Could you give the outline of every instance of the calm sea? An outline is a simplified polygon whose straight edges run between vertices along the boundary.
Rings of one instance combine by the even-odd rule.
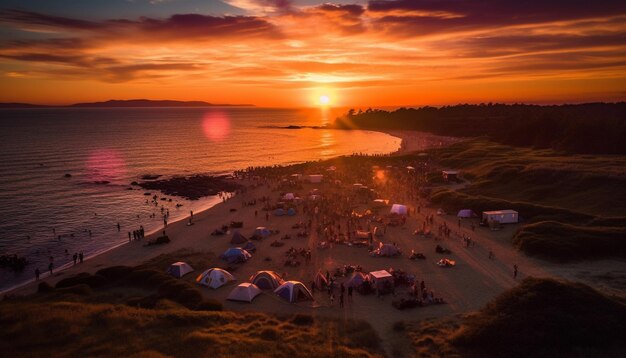
[[[89,256],[127,242],[128,232],[142,225],[149,233],[162,227],[161,205],[170,212],[170,222],[182,219],[192,210],[196,212],[207,208],[219,201],[214,197],[191,201],[173,197],[171,201],[159,201],[158,207],[147,203],[143,190],[127,190],[130,183],[147,174],[168,176],[198,173],[227,173],[250,166],[296,163],[355,153],[383,154],[396,150],[400,144],[400,139],[376,132],[315,129],[290,129],[276,128],[290,125],[311,126],[324,125],[338,114],[329,111],[249,108],[37,109],[0,110],[0,255],[13,254],[27,257],[29,264],[22,273],[0,268],[0,291],[33,278],[35,268],[46,271],[51,255],[57,268],[70,262],[72,253],[82,251]],[[177,209],[176,204],[184,205]]]

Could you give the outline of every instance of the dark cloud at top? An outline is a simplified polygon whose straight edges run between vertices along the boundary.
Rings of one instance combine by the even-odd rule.
[[[443,31],[449,31],[511,25],[532,24],[546,22],[570,20],[603,16],[613,16],[626,13],[626,2],[622,1],[608,0],[587,1],[579,0],[537,0],[515,1],[489,0],[422,0],[418,1],[400,0],[383,1],[377,0],[368,2],[368,11],[378,18],[377,23],[384,26],[394,26],[393,30],[405,33],[424,34]]]
[[[131,37],[142,34],[142,40],[154,41],[167,40],[206,39],[229,37],[266,37],[271,38],[279,36],[279,31],[275,26],[262,18],[251,16],[214,16],[195,14],[177,14],[165,19],[158,19],[143,17],[138,20],[109,20],[98,22],[49,15],[17,10],[6,10],[0,12],[0,23],[8,23],[27,28],[34,27],[47,27],[62,30],[91,32],[102,37],[114,35],[118,36],[122,35]]]

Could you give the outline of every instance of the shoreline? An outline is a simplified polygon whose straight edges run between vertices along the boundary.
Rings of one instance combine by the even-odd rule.
[[[388,131],[380,130],[371,130],[367,129],[367,131],[377,132],[386,134],[401,140],[399,148],[395,151],[385,154],[389,156],[397,156],[428,149],[437,144],[442,145],[448,145],[461,140],[460,138],[437,136],[427,132],[412,131],[406,130],[392,130]],[[103,258],[111,256],[124,251],[134,243],[139,242],[143,243],[156,238],[163,228],[161,228],[146,232],[144,240],[119,242],[111,247],[100,250],[90,254],[84,258],[83,264],[75,264],[69,262],[59,267],[54,269],[52,276],[55,282],[61,279],[65,278],[65,273],[70,272],[75,267],[79,268],[82,267],[88,268],[93,265],[85,265],[85,263],[102,260]],[[0,291],[1,295],[17,293],[26,290],[33,292],[31,289],[39,283],[50,279],[50,275],[46,273],[48,271],[43,271],[39,281],[33,278]],[[220,199],[219,201],[203,210],[194,213],[194,222],[203,218],[214,212],[219,212],[220,204],[225,204]],[[179,230],[178,226],[182,223],[183,228],[187,226],[185,222],[189,219],[190,215],[187,215],[175,221],[168,223],[168,229],[174,226]],[[129,265],[136,265],[150,258],[148,254],[143,259],[140,257],[135,257],[132,263],[126,263]]]

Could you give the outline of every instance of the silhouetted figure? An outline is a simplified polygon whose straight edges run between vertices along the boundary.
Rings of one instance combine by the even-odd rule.
[[[117,225],[117,229],[119,233],[121,229],[121,227],[119,223],[118,222]]]
[[[51,276],[53,273],[53,264],[54,263],[50,262],[48,268]]]
[[[73,258],[73,262],[75,266],[77,264],[78,254],[76,253],[74,253]]]
[[[514,268],[513,277],[515,280],[518,274],[518,266],[515,264],[513,268]]]
[[[36,280],[39,280],[40,276],[40,272],[39,268],[36,268],[35,271]]]
[[[84,255],[82,251],[79,253],[79,259],[80,263],[83,263],[84,257]]]

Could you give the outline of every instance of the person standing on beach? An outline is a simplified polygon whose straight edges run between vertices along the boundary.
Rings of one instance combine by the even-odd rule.
[[[514,268],[513,277],[515,280],[518,274],[518,267],[516,264],[512,267]]]
[[[119,223],[117,223],[117,229],[119,233],[121,231],[121,227]]]
[[[344,306],[344,296],[343,292],[342,292],[339,297],[339,304],[340,308],[343,308]]]
[[[39,280],[40,276],[40,272],[39,268],[36,268],[35,271],[36,280]]]
[[[79,254],[79,260],[82,265],[84,257],[82,250]]]
[[[128,239],[130,243],[131,241],[131,233],[129,230],[128,235]]]
[[[191,219],[193,219],[193,209],[192,211],[191,209],[190,214]]]
[[[351,301],[352,300],[353,288],[351,285],[349,288],[348,286],[348,299]]]
[[[78,254],[76,253],[74,253],[73,258],[73,262],[75,266],[77,264]]]
[[[53,267],[54,267],[52,262],[50,262],[48,268],[51,276],[53,273]]]

